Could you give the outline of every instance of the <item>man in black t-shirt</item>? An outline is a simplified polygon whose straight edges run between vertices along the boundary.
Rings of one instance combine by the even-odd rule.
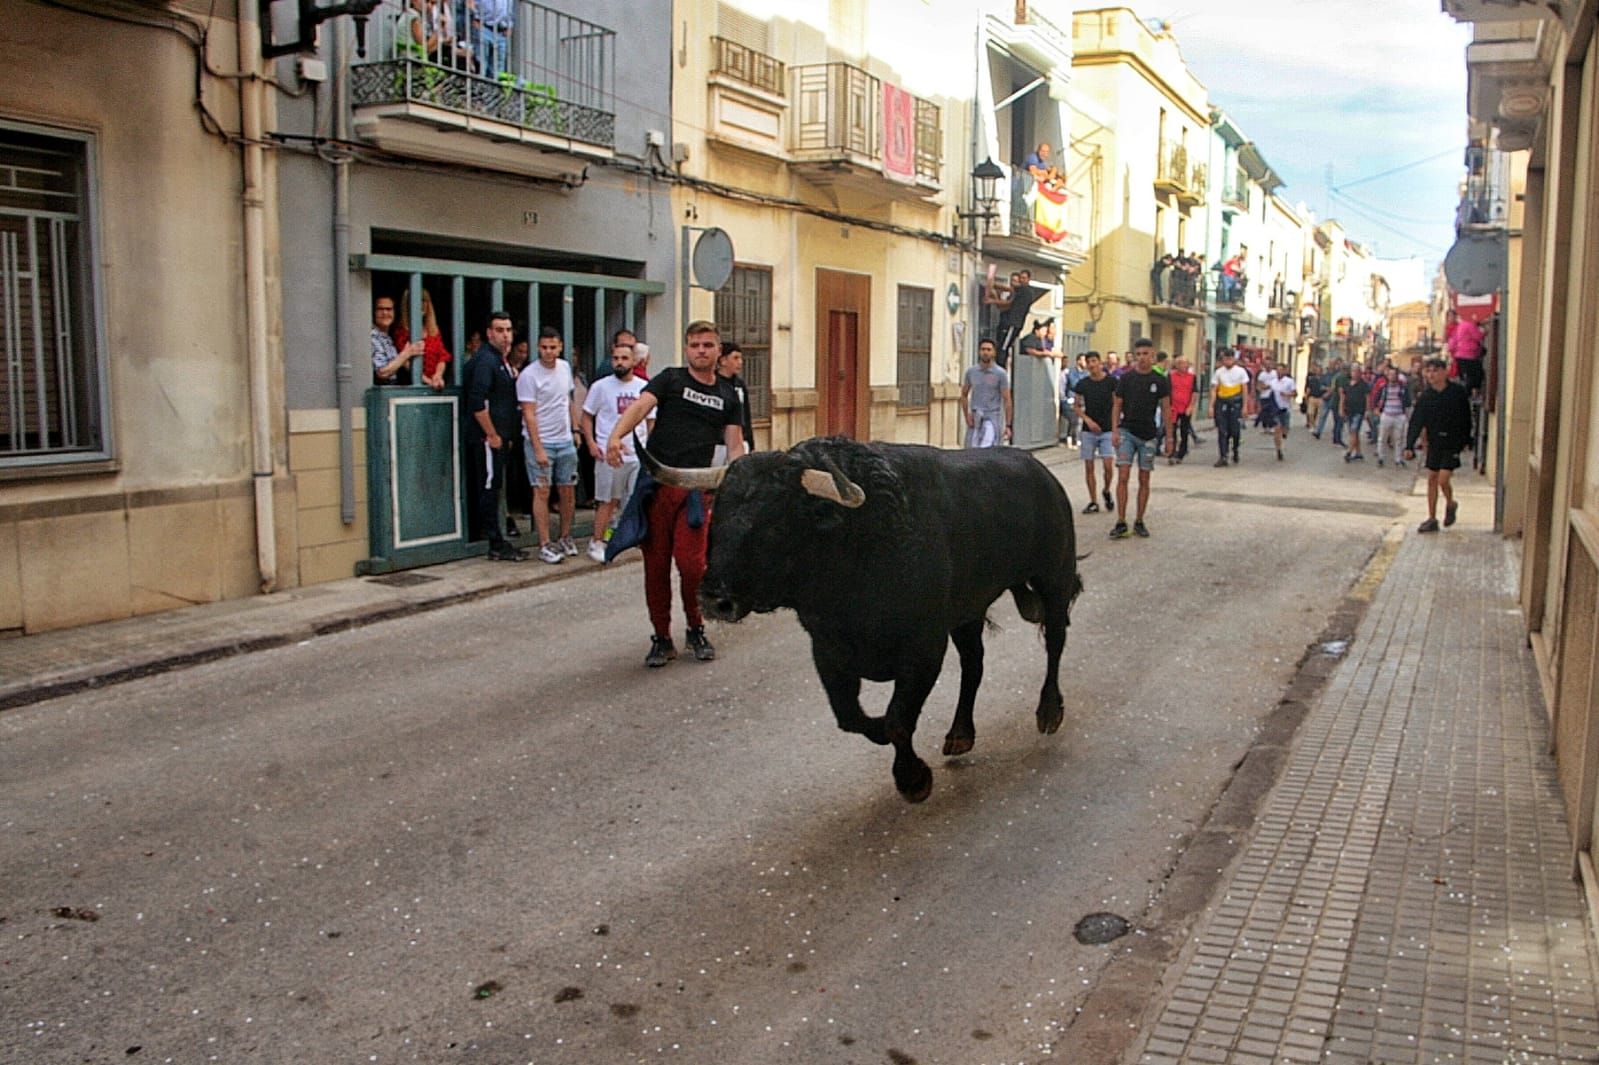
[[[1126,539],[1129,533],[1126,517],[1130,472],[1135,459],[1139,468],[1137,511],[1132,532],[1145,539],[1150,535],[1144,521],[1150,492],[1150,482],[1156,453],[1171,455],[1173,448],[1173,424],[1170,407],[1171,387],[1167,377],[1153,371],[1154,347],[1152,340],[1140,339],[1134,343],[1132,366],[1118,380],[1112,411],[1112,442],[1116,449],[1118,473],[1117,494],[1118,520],[1110,533],[1111,539]],[[1159,444],[1164,430],[1164,448]]]
[[[1080,379],[1072,386],[1081,422],[1080,444],[1089,501],[1083,509],[1084,514],[1097,512],[1101,509],[1095,493],[1102,491],[1105,509],[1114,513],[1115,507],[1111,492],[1113,464],[1115,453],[1111,435],[1113,406],[1117,380],[1105,372],[1100,354],[1091,350],[1083,357],[1089,375]],[[1104,486],[1102,490],[1096,488],[1096,465],[1103,462]]]
[[[1348,378],[1339,389],[1339,416],[1344,424],[1349,442],[1344,458],[1346,462],[1365,460],[1361,450],[1361,434],[1371,392],[1371,384],[1367,379],[1362,366],[1356,361],[1350,365]]]
[[[1024,269],[1012,274],[1012,284],[1008,295],[1000,295],[991,285],[985,296],[985,302],[1002,308],[998,317],[999,335],[996,362],[1002,369],[1007,368],[1010,356],[1014,353],[1018,340],[1026,331],[1028,318],[1032,305],[1042,295],[1042,290],[1031,286],[1031,272]]]
[[[499,516],[499,493],[505,478],[507,455],[522,448],[522,421],[516,394],[517,373],[511,362],[513,329],[510,317],[503,311],[492,312],[486,330],[487,341],[471,358],[464,369],[463,438],[466,473],[470,506],[476,534],[489,540],[489,559],[517,562],[527,559],[527,554],[504,538]]]
[[[729,380],[718,375],[716,366],[721,350],[717,327],[709,321],[694,321],[685,329],[685,367],[663,368],[651,378],[640,397],[626,408],[610,435],[605,461],[614,468],[622,462],[622,443],[652,411],[656,419],[647,444],[648,452],[664,465],[683,468],[711,466],[718,443],[726,446],[729,462],[745,453],[740,398]],[[697,596],[706,566],[707,533],[711,515],[710,501],[700,490],[657,484],[645,511],[648,531],[642,544],[647,604],[654,633],[645,665],[662,667],[677,656],[671,633],[671,569],[675,559],[680,574],[681,594],[688,625],[686,643],[698,661],[711,661],[716,655],[705,634]]]

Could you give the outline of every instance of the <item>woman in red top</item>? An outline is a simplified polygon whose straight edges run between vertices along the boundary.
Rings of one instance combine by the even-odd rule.
[[[443,343],[430,294],[424,289],[421,297],[423,325],[423,382],[436,391],[441,390],[445,384],[444,376],[445,366],[454,358]],[[403,300],[399,312],[400,324],[396,327],[394,339],[397,347],[403,349],[410,339],[408,317],[409,300]]]

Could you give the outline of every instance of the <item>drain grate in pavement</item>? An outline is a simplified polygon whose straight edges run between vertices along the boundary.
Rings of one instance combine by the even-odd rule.
[[[1395,518],[1403,516],[1405,510],[1397,504],[1369,501],[1277,496],[1265,496],[1237,493],[1195,491],[1189,493],[1188,499],[1206,499],[1226,502],[1245,503],[1273,507],[1333,512]]]
[[[438,581],[439,577],[413,572],[400,572],[381,576],[368,578],[368,582],[393,587],[408,587]]]
[[[1129,922],[1114,913],[1100,912],[1084,916],[1074,928],[1074,936],[1081,943],[1088,945],[1106,944],[1127,934],[1131,929]]]

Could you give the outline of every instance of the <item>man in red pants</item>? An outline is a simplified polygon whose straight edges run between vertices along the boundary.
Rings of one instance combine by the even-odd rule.
[[[716,325],[706,320],[690,322],[684,333],[685,367],[664,368],[653,376],[637,400],[627,407],[611,433],[605,459],[612,467],[620,466],[622,443],[652,412],[656,419],[647,444],[650,454],[666,465],[683,468],[711,466],[717,444],[726,446],[729,461],[745,453],[739,396],[729,381],[716,373],[721,341]],[[711,516],[711,499],[701,491],[658,484],[646,511],[647,535],[642,544],[647,604],[654,632],[645,665],[662,667],[678,655],[671,634],[671,568],[674,560],[680,573],[681,595],[688,626],[685,642],[698,661],[713,660],[716,652],[706,637],[698,602],[699,587],[706,568],[707,532]]]

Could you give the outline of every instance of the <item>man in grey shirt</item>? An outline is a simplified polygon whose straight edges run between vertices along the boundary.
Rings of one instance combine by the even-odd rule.
[[[968,430],[966,444],[968,448],[991,447],[1010,440],[1013,415],[1012,391],[1007,371],[995,364],[997,349],[993,340],[984,338],[979,344],[979,363],[968,368],[963,378],[961,394],[961,406]]]

